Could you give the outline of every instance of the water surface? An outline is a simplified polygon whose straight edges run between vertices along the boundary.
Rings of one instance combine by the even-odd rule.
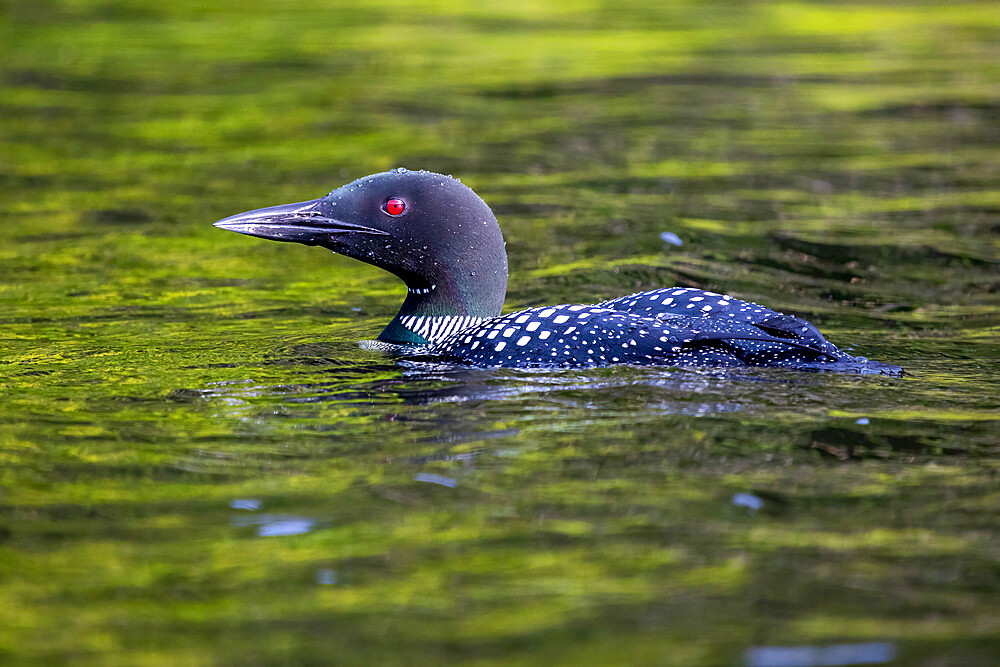
[[[96,664],[772,664],[781,660],[939,665],[995,664],[1000,648],[1000,557],[998,469],[1000,358],[1000,16],[995,3],[578,3],[465,5],[217,2],[14,2],[0,13],[0,650],[0,662]],[[458,175],[495,208],[507,238],[512,272],[507,308],[602,299],[673,284],[725,292],[807,317],[847,351],[905,367],[901,378],[745,370],[612,368],[577,371],[483,371],[402,364],[355,344],[376,334],[399,306],[405,289],[389,275],[318,249],[259,241],[212,229],[211,221],[249,208],[316,197],[345,181],[397,165]]]

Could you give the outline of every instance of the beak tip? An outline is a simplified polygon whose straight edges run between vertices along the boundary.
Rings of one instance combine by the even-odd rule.
[[[333,236],[346,233],[361,234],[388,234],[380,230],[327,217],[314,210],[319,199],[303,202],[274,206],[245,212],[224,218],[212,223],[214,227],[241,234],[270,240],[302,243],[306,245],[322,245],[329,242]]]

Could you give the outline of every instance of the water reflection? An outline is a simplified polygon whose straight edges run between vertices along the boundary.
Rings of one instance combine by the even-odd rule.
[[[731,504],[738,507],[745,507],[750,514],[754,514],[764,506],[764,500],[758,496],[750,493],[742,492],[738,492],[731,497]]]
[[[644,395],[643,412],[699,416],[743,410],[752,396],[765,397],[790,384],[806,390],[814,383],[807,376],[791,377],[787,374],[725,369],[671,369],[622,367],[576,370],[490,370],[432,366],[402,360],[394,371],[374,380],[365,378],[365,368],[357,368],[346,380],[314,368],[309,374],[315,381],[290,384],[260,384],[251,379],[210,382],[199,389],[180,389],[172,393],[173,397],[202,398],[237,409],[268,403],[279,403],[289,407],[328,404],[423,406],[444,403],[495,402],[530,399],[546,401],[548,409],[560,409],[606,407],[605,400],[617,396]],[[225,411],[226,416],[238,416],[240,410]],[[796,390],[798,397],[808,393]]]
[[[315,577],[315,583],[322,585],[335,585],[339,583],[339,573],[335,570],[327,568],[317,570]]]
[[[251,511],[257,511],[261,506],[261,501],[257,499],[236,499],[230,502],[230,508]]]
[[[457,480],[453,478],[431,473],[425,473],[421,472],[416,474],[414,477],[415,481],[430,483],[453,488],[458,484]]]
[[[744,660],[747,667],[832,667],[845,665],[882,664],[895,660],[897,652],[895,644],[888,642],[869,642],[871,643],[839,644],[824,646],[793,646],[789,647],[773,646],[756,647],[745,651]]]
[[[595,427],[621,429],[625,424],[650,429],[695,428],[690,418],[721,417],[737,421],[767,419],[778,411],[804,423],[836,410],[849,416],[822,428],[812,427],[800,446],[841,459],[890,455],[897,451],[922,451],[932,442],[925,430],[912,436],[872,434],[857,417],[898,396],[901,379],[799,373],[777,369],[692,369],[629,367],[559,370],[519,369],[473,369],[386,358],[386,364],[347,359],[342,355],[324,355],[322,344],[312,344],[309,355],[276,355],[270,363],[282,363],[281,382],[262,382],[253,377],[273,377],[268,367],[244,368],[247,378],[211,381],[199,388],[174,390],[172,399],[206,406],[216,419],[245,426],[244,435],[276,439],[304,432],[350,440],[356,448],[378,447],[389,433],[420,445],[443,445],[444,450],[420,454],[421,462],[456,460],[452,457],[478,455],[467,451],[469,443],[516,438],[523,430],[571,433]],[[765,447],[771,436],[763,433]],[[715,421],[709,428],[721,428]]]
[[[315,520],[307,517],[271,514],[264,514],[252,516],[234,517],[230,525],[238,527],[257,526],[257,536],[266,537],[300,535],[311,531],[316,525]]]

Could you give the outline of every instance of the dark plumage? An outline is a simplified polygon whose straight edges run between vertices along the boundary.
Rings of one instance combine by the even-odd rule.
[[[578,367],[623,364],[674,366],[763,366],[898,375],[900,368],[847,355],[825,339],[818,329],[807,321],[727,296],[690,288],[665,288],[634,294],[592,305],[561,305],[528,309],[500,316],[507,283],[507,263],[502,236],[495,218],[483,200],[456,179],[431,172],[397,169],[356,180],[317,200],[256,210],[219,220],[215,226],[253,236],[322,246],[390,271],[405,281],[408,293],[403,306],[371,346],[407,354],[418,354],[453,363],[487,367]]]

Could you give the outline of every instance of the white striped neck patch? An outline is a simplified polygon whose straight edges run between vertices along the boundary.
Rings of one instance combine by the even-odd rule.
[[[490,318],[467,316],[410,316],[399,317],[401,324],[407,329],[417,334],[429,342],[438,342],[454,334],[476,325]]]

